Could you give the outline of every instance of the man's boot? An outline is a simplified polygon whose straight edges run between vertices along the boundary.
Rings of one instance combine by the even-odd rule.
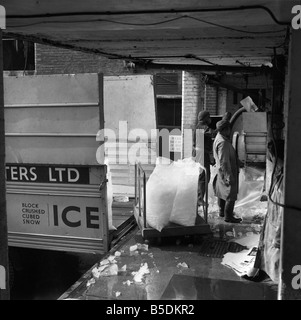
[[[225,208],[225,222],[232,223],[239,223],[243,220],[240,218],[235,218],[233,214],[234,206],[235,205],[235,201],[226,201]]]

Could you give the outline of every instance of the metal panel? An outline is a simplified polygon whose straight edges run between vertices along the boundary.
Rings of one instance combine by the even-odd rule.
[[[105,176],[104,166],[90,168],[84,167],[90,174],[89,180],[82,180],[79,176],[73,176],[72,180],[74,184],[68,181],[67,169],[71,167],[40,166],[44,169],[52,170],[51,179],[60,178],[56,183],[37,183],[28,181],[27,173],[31,172],[37,180],[45,180],[44,172],[38,169],[38,165],[15,165],[7,167],[20,170],[13,170],[15,179],[20,181],[7,181],[7,197],[9,240],[10,245],[25,247],[79,252],[84,251],[103,253],[107,251],[108,247],[108,224],[106,203],[106,188],[99,190]],[[80,181],[84,181],[87,184],[75,184],[75,177]],[[55,169],[60,169],[59,175],[54,175]],[[39,173],[43,173],[43,177],[38,177]],[[22,172],[23,176],[17,173]],[[34,167],[36,171],[31,170]]]
[[[8,240],[9,246],[13,246],[25,248],[43,249],[50,250],[70,252],[89,253],[97,253],[101,254],[107,252],[107,249],[102,239],[92,239],[64,237],[47,236],[43,235],[31,234],[25,234],[9,232],[8,236]]]
[[[15,105],[39,105],[49,104],[52,106],[58,104],[93,103],[98,103],[99,99],[98,78],[98,74],[64,74],[60,75],[47,75],[11,77],[4,77],[4,102],[6,106]]]
[[[105,122],[105,127],[113,130],[116,134],[117,139],[131,139],[129,136],[131,130],[137,129],[144,130],[147,135],[146,139],[140,137],[141,140],[147,141],[151,136],[151,130],[156,129],[155,104],[155,98],[153,76],[149,75],[133,75],[129,76],[112,76],[104,77],[104,100]],[[120,121],[124,122],[126,128],[120,128]]]
[[[266,161],[267,139],[267,112],[244,112],[242,115],[243,122],[242,120],[243,132],[242,137],[244,146],[245,158],[244,160],[248,163],[263,163]],[[241,146],[241,140],[239,145]]]
[[[68,164],[93,165],[103,162],[103,156],[99,153],[100,159],[96,160],[96,153],[100,143],[96,141],[97,132],[100,128],[100,111],[102,104],[99,99],[101,91],[98,74],[81,74],[77,75],[58,75],[15,77],[4,77],[5,99],[6,149],[6,162],[29,163]]]
[[[157,138],[156,129],[155,97],[153,75],[131,75],[129,76],[112,76],[104,77],[104,98],[105,128],[112,130],[113,142],[110,136],[105,146],[105,153],[108,158],[112,176],[113,190],[114,194],[125,194],[128,196],[133,196],[134,177],[134,165],[137,160],[147,166],[148,177],[154,168],[157,154],[156,149],[156,140]],[[124,186],[129,186],[126,188],[121,188]]]
[[[267,113],[265,112],[245,112],[242,114],[243,122],[243,130],[246,132],[253,132],[251,133],[260,132],[267,132]]]
[[[7,200],[9,245],[26,247],[81,252],[94,252],[103,253],[107,251],[109,244],[106,178],[106,166],[98,164],[104,159],[95,159],[99,144],[96,140],[97,133],[103,126],[103,117],[101,117],[102,104],[100,100],[102,88],[101,74],[81,74],[74,75],[31,76],[27,77],[5,78],[6,160]]]
[[[75,136],[59,136],[55,137],[51,136],[6,136],[6,162],[27,163],[53,164],[86,165],[94,165],[98,164],[96,157],[96,153],[99,146],[95,137]]]
[[[90,134],[96,136],[97,132],[99,129],[99,108],[98,104],[93,105],[73,104],[67,107],[63,104],[59,105],[51,105],[47,106],[31,105],[21,105],[13,107],[5,105],[5,116],[7,120],[5,124],[6,133],[18,133],[22,134],[29,133],[65,133]]]

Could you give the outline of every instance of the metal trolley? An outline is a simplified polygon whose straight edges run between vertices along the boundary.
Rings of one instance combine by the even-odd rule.
[[[157,230],[148,226],[147,222],[146,189],[146,181],[147,179],[146,174],[140,163],[135,163],[135,190],[134,213],[137,223],[141,231],[144,240],[155,238],[161,241],[161,238],[179,236],[189,236],[207,234],[212,233],[211,229],[208,223],[208,193],[207,174],[206,169],[202,167],[205,171],[206,193],[206,198],[205,203],[203,206],[204,217],[198,216],[198,208],[196,204],[196,224],[193,226],[182,226],[177,224],[171,223],[160,231]]]

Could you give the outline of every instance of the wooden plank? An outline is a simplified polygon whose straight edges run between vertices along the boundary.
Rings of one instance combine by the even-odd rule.
[[[109,1],[103,0],[91,0],[87,2],[75,2],[72,0],[58,0],[46,1],[26,0],[26,7],[21,0],[2,0],[2,5],[6,8],[8,15],[15,14],[23,15],[26,14],[41,14],[46,13],[50,14],[66,12],[75,13],[81,13],[89,11],[98,15],[102,13],[106,16],[112,14],[125,16],[126,14],[131,20],[138,15],[148,16],[157,13],[166,16],[169,11],[178,12],[195,13],[201,10],[205,10],[206,15],[209,19],[210,9],[221,9],[220,17],[224,23],[230,15],[233,21],[239,23],[251,18],[247,15],[251,13],[255,24],[259,22],[259,17],[266,20],[269,16],[268,13],[262,9],[244,10],[239,10],[231,13],[231,11],[226,14],[223,8],[227,7],[238,8],[242,6],[241,0],[227,0],[226,5],[224,0],[204,0],[200,1],[188,0],[184,1],[180,0],[167,1],[155,0],[151,1],[131,0],[123,0],[125,1],[113,0]],[[299,3],[295,0],[283,0],[279,1],[271,0],[249,0],[245,5],[259,6],[264,4],[268,8],[272,10],[276,15],[280,15],[283,20],[290,19],[291,15],[290,9],[293,5]],[[136,15],[134,16],[129,16],[131,13]]]

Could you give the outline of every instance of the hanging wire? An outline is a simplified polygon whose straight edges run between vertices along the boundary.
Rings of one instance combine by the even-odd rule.
[[[279,21],[271,9],[263,5],[246,5],[248,6],[228,7],[209,8],[205,8],[199,9],[200,8],[164,9],[138,10],[124,11],[99,11],[77,12],[45,13],[41,14],[21,15],[7,15],[7,19],[13,19],[44,18],[54,17],[69,16],[76,16],[89,15],[87,16],[96,15],[104,15],[108,16],[113,15],[117,16],[146,14],[171,14],[169,13],[177,14],[185,12],[188,13],[194,13],[217,12],[229,12],[253,10],[262,10],[268,13],[269,15],[276,24],[286,26],[290,26],[290,22],[283,21]]]
[[[80,23],[101,22],[107,22],[121,25],[138,26],[151,26],[160,25],[187,18],[206,24],[225,29],[232,31],[249,34],[268,34],[283,33],[286,29],[275,30],[261,31],[251,31],[238,29],[211,22],[188,15],[182,15],[182,16],[170,19],[149,23],[144,23],[124,22],[108,19],[101,19],[79,20],[81,21],[75,20],[71,20],[65,21],[61,20],[49,21],[41,21],[28,24],[18,25],[8,25],[8,28],[15,28],[26,27],[44,24],[60,24],[58,23],[65,24],[76,23],[76,24]]]

